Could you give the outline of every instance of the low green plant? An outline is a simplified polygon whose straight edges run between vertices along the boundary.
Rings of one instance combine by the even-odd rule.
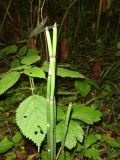
[[[20,56],[25,50],[25,55],[20,61],[20,65],[17,66],[10,69],[8,72],[1,75],[0,84],[0,94],[3,94],[15,84],[20,78],[22,74],[29,76],[30,87],[32,95],[27,98],[21,102],[17,110],[16,115],[16,120],[19,127],[24,136],[33,141],[38,147],[38,151],[42,150],[42,143],[45,139],[47,133],[48,139],[48,160],[58,159],[62,159],[62,160],[66,159],[66,147],[70,150],[74,148],[79,145],[82,147],[81,157],[87,156],[85,157],[96,159],[100,159],[99,151],[95,147],[91,146],[99,139],[99,136],[93,134],[89,134],[89,126],[93,125],[95,121],[98,122],[101,118],[101,112],[97,110],[97,106],[89,106],[84,104],[76,103],[71,102],[66,113],[62,109],[57,106],[57,116],[56,113],[56,107],[54,95],[55,85],[55,72],[57,76],[77,79],[75,84],[76,88],[84,98],[88,95],[90,91],[90,87],[86,80],[85,76],[76,71],[71,71],[71,70],[59,67],[55,68],[55,57],[56,37],[52,36],[54,37],[52,42],[49,47],[49,41],[48,43],[50,59],[50,63],[46,62],[40,67],[33,65],[40,60],[40,56],[37,54],[33,54],[37,51],[30,50],[26,55],[26,47],[22,48],[19,52]],[[36,94],[34,79],[37,78],[46,79],[46,72],[48,73],[47,88],[47,98],[40,96]],[[56,143],[61,143],[61,147],[59,149],[57,145],[58,152],[56,157]],[[45,34],[49,34],[48,29]],[[84,128],[87,128],[86,134]],[[59,155],[62,153],[62,156]],[[50,41],[50,34],[49,39]]]

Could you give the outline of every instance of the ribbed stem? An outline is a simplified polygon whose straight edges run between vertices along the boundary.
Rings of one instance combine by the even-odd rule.
[[[46,28],[46,37],[48,46],[49,56],[50,63],[49,68],[48,74],[47,91],[48,102],[49,102],[47,114],[47,132],[48,148],[48,160],[55,160],[56,158],[56,127],[56,109],[55,96],[55,79],[56,63],[56,52],[57,36],[57,30],[56,23],[53,28],[53,35],[52,44],[51,41],[50,34],[48,30],[48,28]]]

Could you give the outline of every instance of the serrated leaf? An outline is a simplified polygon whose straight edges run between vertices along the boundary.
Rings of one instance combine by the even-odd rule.
[[[39,54],[38,50],[35,48],[30,48],[29,50],[28,48],[27,56],[34,56]]]
[[[81,142],[83,141],[84,130],[83,132],[83,130],[76,121],[71,120],[69,124],[68,131],[66,136],[65,145],[68,149],[71,149],[76,146],[77,140]],[[63,137],[64,128],[65,124],[64,123],[66,122],[62,121],[61,122],[57,124],[56,131],[56,140],[57,142],[61,142]]]
[[[103,140],[109,145],[114,148],[120,148],[120,139],[111,139],[106,136],[103,136]]]
[[[88,124],[93,124],[95,122],[99,121],[102,115],[100,111],[96,110],[93,108],[87,106],[83,104],[74,104],[72,108],[73,108],[72,117],[72,119],[75,119],[80,120]]]
[[[57,76],[64,77],[74,78],[78,78],[85,79],[85,76],[80,73],[76,71],[68,70],[70,69],[61,68],[57,67],[56,71],[57,70],[56,72]],[[43,64],[42,69],[46,72],[48,72],[49,64],[47,61]]]
[[[89,148],[91,149],[86,149],[85,151],[85,155],[86,157],[91,159],[94,160],[100,160],[100,158],[101,160],[100,155],[98,150],[94,148]]]
[[[4,153],[10,149],[14,146],[14,143],[9,141],[7,137],[4,137],[0,142],[0,154],[3,153]]]
[[[40,148],[41,143],[44,139],[47,131],[47,107],[48,103],[46,99],[40,96],[36,95],[29,97],[22,102],[17,110],[16,116],[16,120],[18,125],[24,136],[25,136],[31,140]]]
[[[28,49],[27,46],[24,46],[20,48],[19,53],[18,51],[19,56],[24,56],[27,52]]]
[[[21,63],[26,65],[30,65],[40,60],[40,56],[34,55],[36,56],[30,56],[24,57],[21,61]]]
[[[85,97],[89,94],[91,87],[86,80],[78,80],[80,81],[75,81],[75,86],[78,92],[84,97]]]
[[[93,144],[97,142],[97,138],[95,134],[91,134],[87,136],[85,143],[85,148],[87,148],[91,146]]]
[[[17,82],[20,76],[20,73],[15,71],[7,73],[2,77],[2,79],[0,81],[0,94],[2,94],[11,87]]]
[[[23,73],[27,75],[32,77],[45,78],[45,74],[43,70],[38,67],[32,67],[34,68],[29,68],[24,70]]]

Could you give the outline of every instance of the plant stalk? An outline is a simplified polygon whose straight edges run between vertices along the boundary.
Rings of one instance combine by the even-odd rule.
[[[46,28],[46,36],[48,48],[49,56],[50,65],[49,66],[48,76],[47,89],[47,98],[49,103],[47,111],[47,129],[47,133],[48,149],[48,160],[55,160],[56,158],[56,127],[56,111],[55,94],[55,80],[56,64],[56,53],[57,37],[57,28],[56,24],[54,24],[53,31],[53,38],[51,43],[51,41],[50,34],[47,27]]]

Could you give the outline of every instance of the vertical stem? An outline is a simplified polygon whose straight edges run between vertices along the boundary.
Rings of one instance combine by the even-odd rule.
[[[49,160],[51,156],[50,143],[50,107],[48,104],[47,113],[47,136],[48,150],[48,160]],[[47,97],[48,103],[50,100],[50,86],[51,80],[50,75],[51,77],[50,65],[49,68],[48,74],[47,87]]]
[[[57,36],[57,30],[56,23],[53,28],[53,39],[51,43],[51,41],[50,34],[47,27],[46,28],[46,37],[48,46],[49,56],[50,63],[49,68],[48,74],[47,91],[47,95],[49,103],[47,115],[48,119],[47,126],[47,131],[48,131],[47,135],[48,145],[48,160],[55,160],[56,158],[56,141],[55,137],[56,133],[55,131],[56,123],[56,111],[55,96],[54,98],[55,92],[55,78],[56,62],[56,52]]]
[[[65,160],[65,156],[64,147],[65,142],[68,129],[70,117],[70,115],[72,107],[72,103],[70,103],[68,107],[67,113],[66,116],[65,125],[64,129],[64,133],[61,146],[62,154],[62,160]]]
[[[32,93],[33,96],[34,94],[34,79],[31,77],[29,77],[30,85]]]

